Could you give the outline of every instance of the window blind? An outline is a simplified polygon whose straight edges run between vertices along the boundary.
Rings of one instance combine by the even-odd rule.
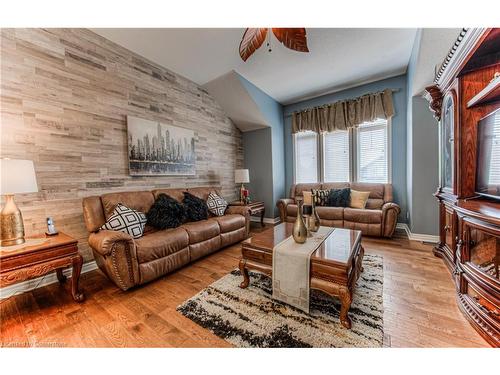
[[[387,120],[380,119],[373,122],[361,124],[357,131],[357,136],[358,140],[357,145],[357,180],[361,182],[371,182],[384,183],[388,182],[388,145]]]
[[[301,132],[295,134],[295,179],[296,183],[309,183],[318,181],[317,138],[317,134],[313,132]]]
[[[349,173],[350,167],[349,135],[348,131],[335,131],[335,132],[324,133],[323,153],[324,171],[324,182],[350,182],[350,177]]]

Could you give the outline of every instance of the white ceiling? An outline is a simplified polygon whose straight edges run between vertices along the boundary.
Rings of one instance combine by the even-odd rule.
[[[331,29],[307,28],[307,37],[310,53],[302,53],[290,50],[281,45],[273,36],[271,40],[273,52],[269,53],[264,45],[246,62],[242,61],[237,51],[244,29],[209,29],[205,28],[175,29],[150,29],[128,28],[126,29],[92,29],[97,33],[167,68],[192,80],[198,84],[203,85],[233,70],[241,75],[279,102],[287,104],[309,97],[401,74],[406,70],[417,29],[369,29],[365,28]]]

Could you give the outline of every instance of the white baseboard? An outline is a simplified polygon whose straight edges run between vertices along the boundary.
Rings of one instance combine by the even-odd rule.
[[[412,233],[409,227],[406,223],[397,223],[397,224],[396,228],[401,229],[405,231],[409,239],[411,240],[423,242],[438,243],[439,241],[439,236],[435,235]]]
[[[0,288],[0,299],[8,298],[16,294],[20,294],[40,287],[52,284],[58,281],[55,271],[48,274],[34,279],[28,280],[15,284]],[[81,274],[89,272],[98,268],[95,260],[87,263],[83,264]],[[69,276],[70,278],[72,269],[71,267],[63,271],[64,275]]]
[[[280,218],[278,217],[274,218],[264,218],[264,223],[269,224],[276,224],[280,222]],[[255,222],[259,222],[259,224],[261,220],[260,216],[251,216],[250,219],[250,221]]]

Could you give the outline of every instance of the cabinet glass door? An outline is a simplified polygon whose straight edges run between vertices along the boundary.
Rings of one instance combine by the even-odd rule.
[[[441,186],[452,191],[453,187],[454,149],[454,103],[451,95],[446,97],[442,119],[441,130]]]
[[[469,234],[469,246],[470,262],[476,267],[484,273],[495,279],[499,280],[500,250],[500,238],[490,235],[487,233],[471,227]]]

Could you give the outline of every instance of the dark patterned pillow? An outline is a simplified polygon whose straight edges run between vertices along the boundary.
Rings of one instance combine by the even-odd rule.
[[[327,202],[327,206],[334,207],[348,207],[350,202],[350,188],[343,188],[341,189],[331,189],[328,196]]]
[[[214,192],[211,192],[208,197],[207,202],[208,210],[213,214],[217,216],[223,216],[228,205],[227,201],[223,198],[218,195]]]
[[[328,197],[330,191],[328,190],[312,189],[311,191],[314,197],[316,206],[326,206]]]
[[[104,225],[99,229],[108,230],[119,231],[127,233],[134,238],[139,238],[143,235],[144,227],[146,223],[147,219],[145,214],[127,207],[120,203],[115,207],[115,208],[112,214]]]
[[[207,204],[204,200],[197,197],[187,192],[184,192],[184,196],[183,203],[186,210],[186,214],[188,221],[196,221],[208,219],[208,209]]]
[[[186,215],[186,211],[184,205],[166,194],[160,194],[156,199],[150,210],[146,213],[147,220],[147,224],[155,228],[159,229],[174,228],[179,226],[184,222]]]

